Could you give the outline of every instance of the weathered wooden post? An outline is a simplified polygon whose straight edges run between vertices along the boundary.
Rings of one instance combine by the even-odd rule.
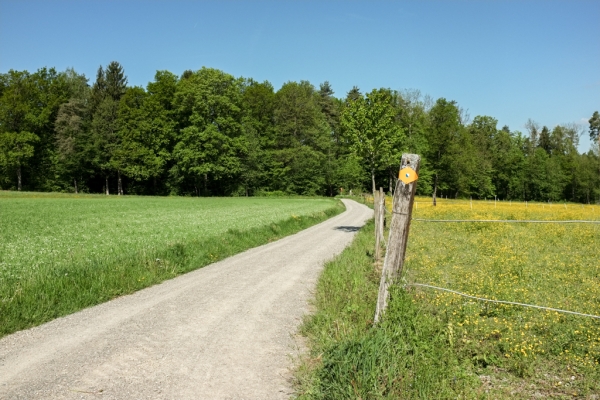
[[[375,324],[380,320],[387,306],[389,295],[389,288],[395,279],[399,277],[402,271],[408,236],[416,187],[420,162],[420,157],[415,154],[403,154],[401,163],[400,176],[396,184],[393,200],[393,208],[392,217],[388,239],[387,248],[382,271],[374,321]]]
[[[385,213],[385,195],[381,186],[379,191],[374,192],[374,204],[375,232],[375,260],[379,261],[381,257],[381,245],[383,241],[384,237]]]
[[[384,240],[384,235],[385,219],[386,207],[385,205],[386,201],[386,197],[385,192],[384,192],[382,187],[380,187],[380,214],[379,216],[380,220],[379,224],[380,240],[382,243]]]
[[[374,191],[373,194],[374,202],[373,200],[374,219],[374,223],[375,245],[375,260],[378,261],[380,257],[380,247],[379,224],[380,221],[379,216],[380,212],[379,207],[379,197],[380,193],[378,191]]]

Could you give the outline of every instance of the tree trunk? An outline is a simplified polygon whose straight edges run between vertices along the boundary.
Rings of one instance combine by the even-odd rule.
[[[434,185],[433,196],[432,194],[433,202],[433,206],[436,206],[436,202],[437,188],[438,175],[436,174],[435,173]]]
[[[207,175],[205,172],[204,177],[204,196],[208,195],[207,194]]]
[[[376,189],[375,180],[375,171],[373,167],[371,171],[372,183],[372,193],[375,193]]]
[[[392,184],[393,176],[394,178],[393,168],[390,168],[389,171],[389,193],[391,194],[393,190]]]
[[[587,191],[587,204],[590,204],[589,193],[589,188]]]
[[[21,191],[22,187],[22,177],[21,172],[21,168],[20,164],[17,168],[17,172],[18,186],[18,191]]]
[[[78,194],[77,180],[74,177],[74,186],[75,194]]]
[[[118,171],[117,171],[118,177],[118,185],[117,192],[118,190],[118,195],[123,195],[122,182],[122,181],[119,169]]]
[[[105,189],[106,187],[106,195],[109,195],[109,189],[108,180],[108,176],[105,177],[106,184]]]

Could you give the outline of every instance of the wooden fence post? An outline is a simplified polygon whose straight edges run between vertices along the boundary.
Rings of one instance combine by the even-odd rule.
[[[385,257],[382,272],[375,315],[374,319],[374,323],[378,323],[386,309],[389,296],[389,288],[396,278],[400,276],[403,266],[414,200],[414,196],[417,182],[414,180],[407,184],[398,179],[393,199],[393,210]],[[417,154],[403,154],[401,164],[401,171],[405,168],[411,168],[417,175],[419,170],[420,158]]]
[[[380,202],[379,201],[379,197],[380,193],[378,191],[374,191],[373,194],[374,202],[373,200],[374,218],[374,223],[375,245],[375,252],[374,256],[376,261],[379,261],[380,255],[380,246],[379,223],[380,221],[379,216],[380,212],[379,207]]]
[[[382,243],[384,240],[384,233],[386,209],[385,205],[386,201],[386,197],[385,192],[384,192],[382,187],[380,187],[380,217],[379,215],[380,221],[379,225],[380,239]]]
[[[385,211],[385,195],[381,186],[379,191],[374,192],[374,202],[375,234],[375,260],[379,261],[381,257],[381,245],[384,239]]]

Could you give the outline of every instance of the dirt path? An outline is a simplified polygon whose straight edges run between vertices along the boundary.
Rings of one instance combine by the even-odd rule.
[[[342,251],[350,242],[356,229],[372,216],[371,209],[352,201],[344,200],[347,211],[320,224],[276,242],[253,249],[164,283],[25,331],[15,333],[0,340],[0,399],[287,399],[291,393],[290,378],[291,355],[297,351],[294,335],[308,306],[308,301],[324,262]]]

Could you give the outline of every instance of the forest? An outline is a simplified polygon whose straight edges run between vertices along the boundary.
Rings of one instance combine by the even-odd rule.
[[[454,101],[441,98],[435,100],[417,90],[376,89],[364,94],[356,86],[343,97],[336,97],[328,81],[316,87],[307,81],[285,83],[277,92],[269,81],[261,82],[205,67],[197,71],[186,70],[180,77],[168,71],[158,71],[146,87],[129,86],[123,66],[114,61],[99,69],[94,82],[70,68],[63,72],[44,67],[33,73],[13,70],[0,74],[0,190],[13,190],[119,194],[207,196],[308,195],[333,196],[341,193],[370,191],[381,186],[391,192],[403,151],[421,154],[418,193],[435,197],[543,201],[600,202],[600,161],[598,149],[600,117],[597,111],[590,117],[589,126],[570,124],[547,127],[529,119],[523,132],[499,126],[494,116],[472,117]],[[577,148],[580,135],[590,135],[594,149],[580,155]]]

